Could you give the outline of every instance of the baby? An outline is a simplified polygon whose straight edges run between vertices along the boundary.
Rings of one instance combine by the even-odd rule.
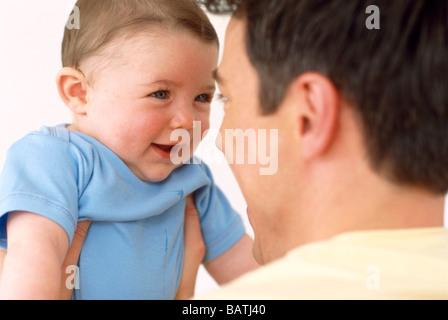
[[[210,104],[215,91],[213,75],[218,60],[218,38],[207,17],[192,0],[111,0],[105,1],[79,0],[75,6],[81,17],[80,28],[66,28],[62,51],[63,68],[57,75],[59,95],[72,112],[72,124],[43,128],[26,136],[11,147],[0,180],[0,248],[8,249],[0,285],[0,298],[58,298],[63,261],[72,240],[78,221],[92,220],[79,260],[79,289],[74,292],[74,299],[174,299],[182,270],[185,197],[194,193],[206,250],[203,263],[218,283],[228,281],[253,268],[250,239],[246,234],[240,218],[214,183],[207,165],[174,165],[170,158],[177,141],[171,141],[171,133],[178,128],[192,133],[194,121],[200,121],[203,132],[209,128]],[[195,146],[190,142],[191,155]]]

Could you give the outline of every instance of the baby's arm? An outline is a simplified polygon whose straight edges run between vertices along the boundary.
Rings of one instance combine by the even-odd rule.
[[[61,281],[61,269],[62,263],[66,255],[68,247],[68,238],[66,233],[63,228],[54,222],[42,216],[33,213],[25,212],[15,212],[9,214],[7,225],[8,243],[8,251],[4,263],[2,276],[0,284],[0,299],[59,299]]]
[[[234,245],[224,253],[215,259],[205,264],[205,267],[208,272],[220,286],[231,281],[246,273],[259,267],[259,266],[253,256],[252,250],[253,240],[246,234]]]

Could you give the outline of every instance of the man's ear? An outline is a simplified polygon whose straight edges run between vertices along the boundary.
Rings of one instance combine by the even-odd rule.
[[[299,99],[299,103],[295,105],[298,109],[298,128],[301,141],[302,151],[303,156],[309,159],[321,154],[328,150],[336,135],[340,106],[339,92],[331,81],[326,77],[318,73],[310,72],[300,75],[293,83],[291,89],[296,93],[295,97]]]
[[[56,82],[59,94],[64,103],[68,106],[73,113],[80,115],[85,115],[87,111],[88,93],[88,88],[87,81],[83,73],[73,68],[65,67],[58,72],[56,79]]]

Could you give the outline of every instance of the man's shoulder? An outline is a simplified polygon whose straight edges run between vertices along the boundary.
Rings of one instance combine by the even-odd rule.
[[[299,279],[304,271],[300,269],[296,269],[297,263],[289,257],[285,257],[266,265],[262,266],[258,269],[247,274],[226,285],[215,291],[209,292],[196,298],[200,300],[264,300],[305,299],[306,295],[302,294],[304,288]]]
[[[328,241],[313,243],[293,250],[283,257],[240,278],[219,290],[205,294],[200,299],[272,300],[335,299],[429,299],[448,298],[448,279],[443,276],[444,270],[448,270],[448,249],[448,239],[446,230],[437,228],[429,230],[415,230],[408,233],[397,232],[348,234]],[[393,244],[389,246],[383,244],[383,240],[373,241],[371,237],[376,236],[390,239],[392,235],[408,239],[418,237],[424,244],[415,250]],[[437,243],[440,250],[435,251],[434,247]],[[364,236],[369,239],[361,240]]]

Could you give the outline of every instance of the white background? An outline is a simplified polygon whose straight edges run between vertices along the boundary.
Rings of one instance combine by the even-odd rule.
[[[2,0],[0,4],[0,39],[1,43],[0,52],[0,168],[3,167],[7,150],[10,145],[30,131],[39,129],[43,125],[54,125],[70,122],[70,113],[58,96],[55,84],[55,76],[61,66],[60,58],[61,44],[65,24],[75,2],[74,0],[43,0],[39,1],[23,0],[6,1]],[[228,197],[235,209],[241,214],[249,232],[252,236],[252,232],[245,216],[246,204],[228,166],[221,164],[210,164],[217,183]],[[218,287],[202,268],[198,279],[197,292],[199,294]],[[211,126],[214,130],[219,128],[222,117],[222,108],[215,102],[212,107]],[[212,21],[216,28],[223,44],[227,18],[211,16]],[[448,224],[447,214],[446,225]]]

